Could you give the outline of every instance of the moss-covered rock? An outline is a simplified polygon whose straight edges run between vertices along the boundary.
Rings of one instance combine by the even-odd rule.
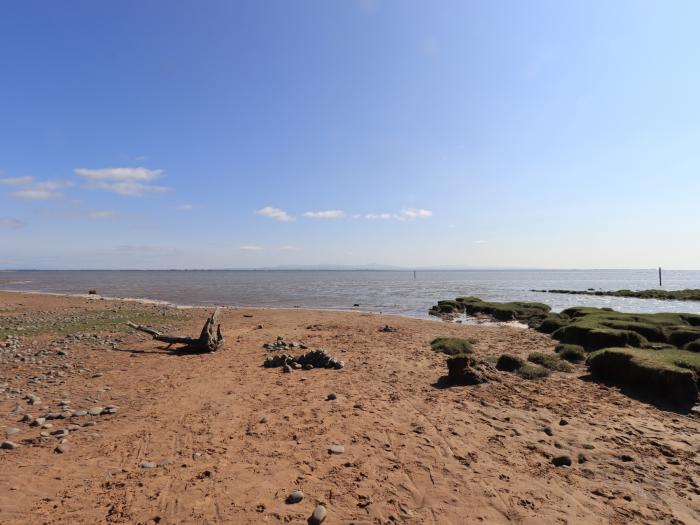
[[[700,352],[700,339],[699,339],[686,344],[684,347],[685,350],[692,352]]]
[[[558,354],[550,354],[539,352],[534,352],[528,355],[528,361],[542,366],[550,370],[565,372],[569,372],[573,369],[570,364],[562,360]]]
[[[668,300],[700,301],[700,289],[689,289],[673,291],[653,289],[634,291],[627,289],[612,291],[578,290],[552,289],[548,290],[533,290],[533,291],[546,293],[569,294],[599,296],[606,296],[649,299]]]
[[[577,363],[584,361],[586,357],[586,353],[584,348],[580,345],[568,344],[561,344],[556,347],[555,352],[558,354],[560,358],[570,362]]]
[[[700,328],[688,327],[683,327],[672,331],[669,336],[668,341],[675,346],[681,348],[687,344],[696,340],[700,339]]]
[[[589,370],[594,377],[637,389],[646,393],[662,397],[676,404],[687,406],[694,404],[698,397],[698,372],[692,367],[700,365],[698,356],[685,352],[688,356],[678,355],[671,351],[660,351],[626,348],[608,348],[592,353],[588,359]]]
[[[520,368],[525,365],[525,361],[519,357],[509,354],[502,354],[498,359],[496,365],[496,369],[501,371],[512,372]]]
[[[539,331],[543,333],[550,334],[556,331],[556,330],[565,326],[570,322],[570,318],[561,314],[553,313],[548,314],[536,328]]]
[[[454,337],[438,337],[431,342],[431,347],[433,351],[444,353],[448,355],[468,354],[473,353],[473,348],[474,340]]]
[[[542,366],[526,364],[515,371],[518,376],[524,379],[530,380],[541,379],[546,378],[551,373],[548,369]]]
[[[468,315],[485,315],[499,321],[509,321],[516,320],[532,324],[539,325],[549,312],[551,308],[547,304],[532,302],[511,302],[505,303],[484,301],[477,297],[459,297],[454,300],[442,300],[430,309],[431,316],[464,312]]]

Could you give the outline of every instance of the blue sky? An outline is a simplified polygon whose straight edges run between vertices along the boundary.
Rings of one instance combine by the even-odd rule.
[[[60,2],[23,0],[4,4],[0,22],[0,268],[222,268],[323,264],[429,266],[577,268],[700,268],[698,197],[700,193],[700,4],[695,2],[443,1],[180,1]]]

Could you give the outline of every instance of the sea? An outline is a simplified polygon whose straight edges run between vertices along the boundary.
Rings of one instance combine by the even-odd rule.
[[[453,271],[431,270],[328,270],[96,270],[53,271],[33,270],[0,271],[0,290],[42,292],[65,294],[84,294],[93,289],[105,297],[147,299],[185,306],[224,306],[356,310],[385,313],[426,319],[430,306],[441,300],[470,295],[493,301],[535,301],[548,303],[555,312],[574,306],[610,307],[624,312],[684,312],[700,314],[700,302],[671,301],[545,293],[533,291],[542,289],[609,290],[627,289],[636,290],[658,288],[658,270],[465,270]],[[700,271],[663,271],[663,289],[672,290],[700,287]]]

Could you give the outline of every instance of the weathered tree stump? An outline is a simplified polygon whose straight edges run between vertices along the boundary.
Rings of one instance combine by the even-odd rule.
[[[168,348],[174,344],[184,345],[180,350],[185,352],[200,353],[204,353],[213,352],[219,349],[224,343],[224,339],[221,333],[221,325],[217,323],[219,311],[218,307],[208,318],[203,327],[199,338],[165,335],[151,328],[130,322],[126,323],[136,330],[150,334],[154,340],[160,341],[168,344]]]

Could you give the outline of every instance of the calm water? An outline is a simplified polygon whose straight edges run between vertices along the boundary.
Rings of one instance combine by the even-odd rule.
[[[182,305],[208,306],[213,305],[349,309],[356,303],[364,310],[426,318],[429,307],[438,300],[464,295],[475,295],[488,300],[504,301],[521,300],[546,302],[556,311],[575,305],[607,306],[627,312],[673,311],[700,313],[700,302],[665,301],[536,293],[529,289],[646,289],[658,286],[656,270],[583,270],[579,271],[549,270],[517,270],[419,271],[414,281],[412,271],[272,271],[225,270],[221,271],[0,271],[0,289],[65,293],[85,293],[91,288],[106,296],[155,299]],[[700,288],[700,271],[668,271],[664,273],[664,289]]]

